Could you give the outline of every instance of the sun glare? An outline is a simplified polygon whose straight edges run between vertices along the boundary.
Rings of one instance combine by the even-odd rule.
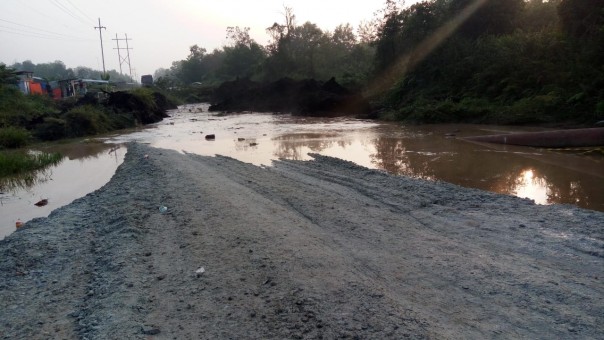
[[[457,16],[438,29],[431,35],[423,41],[411,52],[403,56],[396,62],[373,83],[368,92],[371,94],[375,94],[383,92],[392,86],[395,81],[400,79],[407,73],[423,60],[449,37],[474,13],[483,5],[488,1],[486,0],[474,0]]]
[[[528,169],[521,172],[516,181],[515,195],[519,197],[532,199],[538,204],[548,204],[547,186],[545,180],[536,176],[535,172],[531,169]]]

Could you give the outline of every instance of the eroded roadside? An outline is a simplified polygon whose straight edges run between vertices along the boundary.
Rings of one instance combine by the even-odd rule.
[[[25,227],[0,242],[0,334],[5,338],[265,338],[545,338],[597,338],[604,333],[604,214],[566,206],[537,206],[525,200],[455,186],[392,176],[332,158],[318,156],[311,162],[281,161],[266,169],[223,157],[203,157],[131,144],[125,160],[111,181],[101,189],[43,218],[28,222]],[[168,207],[167,214],[157,211],[161,205]],[[203,266],[203,274],[194,273]]]

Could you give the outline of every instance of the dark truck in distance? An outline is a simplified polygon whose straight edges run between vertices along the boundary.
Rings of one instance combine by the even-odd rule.
[[[141,76],[141,82],[142,86],[152,86],[153,84],[153,76],[151,75],[145,75]]]

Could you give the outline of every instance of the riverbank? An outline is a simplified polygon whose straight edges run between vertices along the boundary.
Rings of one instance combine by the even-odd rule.
[[[380,338],[595,338],[604,332],[604,283],[604,214],[563,205],[538,206],[527,200],[449,185],[393,176],[332,158],[317,156],[313,162],[279,161],[272,168],[259,167],[222,157],[205,157],[131,144],[125,160],[109,183],[102,188],[54,212],[47,218],[35,219],[0,243],[0,330],[5,338],[144,338],[155,335],[159,338],[328,338],[345,337]],[[159,206],[167,207],[166,213],[160,213]]]

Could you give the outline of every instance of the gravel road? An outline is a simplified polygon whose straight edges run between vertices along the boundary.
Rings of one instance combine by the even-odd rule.
[[[313,161],[276,161],[272,167],[259,167],[224,157],[207,157],[130,144],[124,161],[108,185],[42,218],[33,220],[0,242],[0,339],[269,339],[324,338],[398,339],[407,338],[462,339],[601,339],[604,332],[604,214],[563,205],[539,206],[526,200],[451,185],[393,176],[332,158],[315,155]]]

